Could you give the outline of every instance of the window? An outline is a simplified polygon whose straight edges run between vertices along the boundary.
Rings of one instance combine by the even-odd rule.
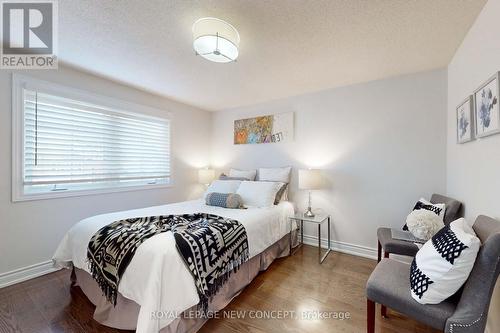
[[[151,109],[97,96],[75,91],[49,83],[15,75],[13,80],[14,158],[13,172],[14,176],[13,189],[13,200],[22,200],[125,190],[169,185],[171,181],[170,156],[170,123],[169,119],[147,116],[143,112],[137,113],[138,109]]]

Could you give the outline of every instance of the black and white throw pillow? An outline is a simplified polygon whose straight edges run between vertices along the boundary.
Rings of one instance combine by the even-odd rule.
[[[417,253],[411,265],[410,272],[410,291],[413,298],[418,302],[422,304],[438,304],[457,292],[466,281],[473,267],[480,245],[480,241],[472,228],[464,218],[460,218],[449,225],[445,226],[428,241],[423,246]]]
[[[428,210],[433,212],[440,217],[443,222],[446,208],[445,204],[442,203],[434,204],[430,202],[423,198],[421,198],[415,205],[413,209],[413,211],[423,209]],[[403,230],[408,231],[408,227],[406,223],[405,224],[402,228]]]

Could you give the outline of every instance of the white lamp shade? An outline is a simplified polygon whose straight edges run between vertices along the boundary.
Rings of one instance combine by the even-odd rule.
[[[299,189],[308,190],[315,190],[320,189],[324,187],[323,178],[321,174],[321,170],[313,169],[301,169],[298,174],[299,178]]]
[[[200,169],[198,172],[199,183],[204,184],[209,184],[214,180],[215,176],[215,171],[212,169]]]
[[[208,17],[197,20],[193,25],[193,46],[195,51],[201,56],[211,61],[223,63],[236,60],[239,54],[238,49],[240,38],[236,29],[228,23],[222,20],[215,18]]]

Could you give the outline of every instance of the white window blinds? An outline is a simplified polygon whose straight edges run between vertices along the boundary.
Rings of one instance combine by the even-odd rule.
[[[35,191],[49,191],[154,184],[168,184],[170,180],[170,122],[166,119],[149,117],[116,110],[101,106],[26,89],[23,89],[24,126],[24,164],[23,183],[25,187],[30,187]]]

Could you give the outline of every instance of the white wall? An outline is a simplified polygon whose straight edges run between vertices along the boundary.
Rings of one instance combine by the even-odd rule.
[[[213,119],[212,165],[223,171],[231,167],[250,168],[293,165],[294,172],[291,185],[293,198],[299,209],[304,209],[307,194],[303,191],[297,192],[297,169],[309,167],[325,169],[325,174],[330,181],[330,190],[313,192],[313,207],[321,208],[333,215],[334,223],[332,230],[334,240],[355,245],[346,247],[363,254],[374,255],[376,244],[376,230],[378,226],[389,226],[400,227],[415,201],[421,196],[428,197],[434,192],[444,193],[446,177],[446,72],[442,70],[387,79],[304,95],[253,106],[233,109],[215,113]],[[288,143],[249,145],[233,145],[233,120],[243,118],[291,111],[295,112],[295,141]],[[316,229],[308,228],[306,234],[315,235]]]
[[[447,188],[448,194],[457,198],[465,203],[465,214],[468,219],[475,219],[478,214],[484,214],[500,219],[500,135],[492,136],[461,145],[456,144],[456,106],[492,75],[500,69],[500,45],[499,41],[500,23],[499,15],[500,11],[500,0],[489,0],[476,20],[448,66],[448,133],[447,156]],[[497,332],[500,325],[500,282],[497,286],[493,299],[488,325],[490,332]]]
[[[206,165],[209,160],[209,144],[206,139],[211,133],[211,113],[132,89],[110,81],[68,68],[60,67],[58,71],[48,70],[32,71],[24,74],[100,94],[172,112],[172,137],[173,171],[175,186],[172,188],[125,192],[118,193],[12,203],[11,195],[11,72],[4,70],[0,71],[0,150],[1,154],[0,165],[0,284],[10,279],[4,273],[50,260],[59,242],[71,226],[83,218],[101,213],[149,206],[184,200],[199,195],[201,188],[197,183],[197,169]]]
[[[500,0],[489,0],[449,65],[447,74],[441,70],[387,79],[299,96],[252,106],[211,113],[178,103],[62,66],[58,71],[32,71],[29,75],[97,93],[169,111],[173,114],[173,169],[176,183],[174,188],[12,203],[11,198],[11,72],[0,70],[0,151],[3,157],[0,162],[0,282],[7,272],[49,260],[62,236],[77,221],[90,215],[178,201],[196,197],[202,189],[196,184],[197,169],[207,164],[211,156],[212,165],[222,171],[230,167],[249,168],[292,165],[294,169],[291,187],[291,196],[300,211],[306,206],[306,192],[297,191],[297,169],[308,167],[324,169],[331,188],[313,193],[313,205],[333,215],[333,237],[336,241],[353,245],[346,248],[373,256],[376,244],[376,227],[383,225],[399,227],[416,199],[434,192],[445,193],[464,202],[466,218],[473,219],[480,213],[500,218],[500,176],[500,134],[462,145],[456,145],[455,106],[496,71],[500,70],[500,46],[498,42]],[[289,143],[233,146],[233,121],[240,118],[291,111],[295,113],[295,140]],[[494,294],[488,325],[491,333],[494,327],[500,327],[500,289]],[[314,235],[315,230],[308,228],[305,233]]]

